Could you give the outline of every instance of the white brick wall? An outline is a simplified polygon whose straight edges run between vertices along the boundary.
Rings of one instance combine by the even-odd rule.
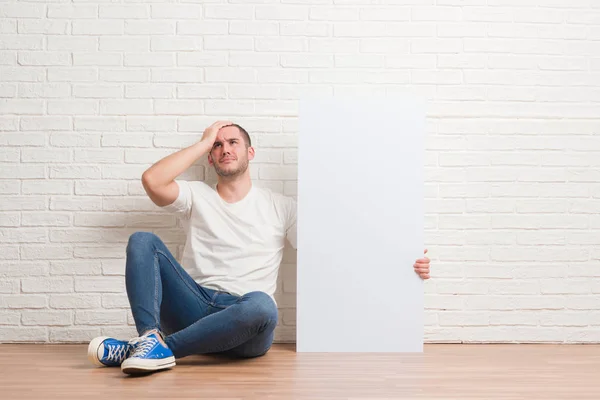
[[[420,0],[372,2],[368,0],[302,1],[261,4],[211,2],[40,3],[14,0],[0,5],[0,341],[82,342],[102,333],[124,337],[135,334],[124,288],[124,252],[128,236],[139,229],[157,232],[178,255],[183,237],[175,219],[157,209],[145,195],[140,183],[141,172],[160,158],[198,140],[204,128],[217,118],[231,118],[249,129],[259,150],[251,174],[258,184],[293,197],[297,194],[297,100],[300,95],[376,95],[413,93],[428,100],[426,170],[426,239],[433,265],[433,280],[426,283],[426,342],[600,342],[600,183],[600,5],[590,0]],[[278,300],[282,311],[276,339],[286,341],[295,339],[295,252],[287,248],[280,278]],[[183,174],[188,179],[215,179],[204,161]]]

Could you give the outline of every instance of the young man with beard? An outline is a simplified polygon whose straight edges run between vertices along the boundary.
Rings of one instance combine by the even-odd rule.
[[[294,199],[252,185],[248,166],[255,154],[248,133],[240,126],[228,121],[217,121],[205,130],[199,142],[164,158],[153,165],[142,176],[143,185],[150,199],[157,205],[180,216],[187,234],[181,265],[177,262],[160,238],[152,233],[136,232],[129,239],[126,251],[126,289],[139,337],[126,341],[105,337],[94,338],[88,348],[88,358],[95,364],[101,366],[121,366],[121,370],[128,374],[146,373],[170,368],[175,365],[175,359],[190,355],[218,353],[238,357],[256,357],[265,354],[271,346],[279,314],[274,298],[278,271],[286,238],[296,249],[296,203]],[[218,176],[217,184],[212,187],[201,181],[186,181],[175,179],[206,153]],[[429,259],[425,257],[415,261],[414,270],[424,279],[429,279]]]

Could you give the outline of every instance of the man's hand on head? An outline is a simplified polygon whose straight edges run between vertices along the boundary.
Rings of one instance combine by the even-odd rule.
[[[429,279],[430,277],[430,260],[429,258],[425,256],[425,257],[417,259],[414,265],[413,266],[416,273],[423,279]],[[426,254],[428,250],[426,248],[423,253]]]
[[[201,141],[207,142],[211,146],[213,145],[216,139],[218,133],[220,129],[226,126],[233,125],[233,122],[229,121],[217,121],[211,125],[207,128],[205,130],[201,139]]]

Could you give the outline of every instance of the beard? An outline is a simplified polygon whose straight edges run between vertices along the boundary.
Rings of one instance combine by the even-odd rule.
[[[214,163],[215,170],[218,175],[222,177],[233,177],[238,176],[242,174],[247,170],[249,163],[247,158],[243,159],[238,159],[238,164],[237,168],[231,169],[224,169],[219,166],[218,163]]]

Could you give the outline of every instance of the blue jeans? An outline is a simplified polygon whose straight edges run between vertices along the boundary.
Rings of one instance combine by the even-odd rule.
[[[137,330],[140,335],[149,330],[158,329],[165,335],[165,342],[177,358],[195,354],[217,353],[239,357],[255,357],[263,355],[270,349],[278,319],[278,310],[272,298],[264,292],[252,292],[239,296],[203,287],[194,281],[176,260],[161,239],[153,233],[137,232],[130,236],[127,246],[126,277],[126,289]]]

